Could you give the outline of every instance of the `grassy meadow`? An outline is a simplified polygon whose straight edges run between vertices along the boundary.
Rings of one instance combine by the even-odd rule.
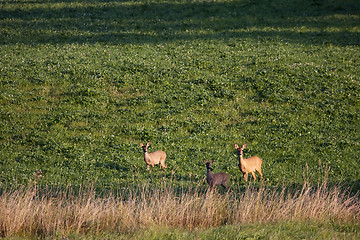
[[[21,211],[0,215],[0,237],[17,237],[28,232],[33,236],[64,236],[68,234],[100,234],[104,237],[117,238],[117,234],[128,234],[123,238],[170,239],[196,238],[231,239],[262,238],[283,239],[287,237],[312,238],[304,232],[313,232],[317,238],[359,238],[359,206],[353,198],[360,189],[360,103],[360,2],[355,0],[216,0],[140,0],[136,1],[114,0],[0,0],[0,208],[15,206],[17,197],[38,209],[60,204],[56,228],[44,229],[40,214],[26,213],[36,219],[22,218],[32,224],[17,231],[9,231],[8,216],[21,215]],[[103,223],[67,215],[66,209],[74,209],[82,198],[81,188],[91,185],[98,196],[85,198],[96,205],[95,209],[105,209],[110,197],[114,202],[114,212],[119,213],[122,205],[141,196],[152,190],[171,193],[153,196],[157,202],[166,197],[170,206],[178,208],[182,194],[198,207],[206,206],[206,188],[204,159],[215,159],[213,172],[229,173],[231,188],[229,192],[221,191],[208,203],[216,209],[218,201],[226,203],[222,213],[213,213],[212,218],[221,215],[219,222],[212,221],[207,225],[184,226],[161,224],[161,230],[152,228],[160,221],[154,212],[146,223],[132,212],[136,228],[122,229],[101,227]],[[340,209],[349,209],[348,218],[326,213],[322,218],[304,217],[298,218],[293,207],[304,202],[295,196],[304,189],[309,189],[310,205],[323,202],[316,193],[325,189]],[[279,206],[290,210],[279,218],[256,219],[241,221],[239,215],[247,219],[252,210],[235,216],[227,207],[242,209],[239,202],[252,203],[241,199],[257,193],[259,210],[268,201],[278,202],[283,190],[290,191],[282,200],[297,199]],[[239,160],[234,146],[246,143],[245,158],[256,155],[263,160],[263,183],[245,183],[238,167]],[[150,152],[161,149],[167,153],[166,170],[156,167],[147,172],[139,142],[151,142]],[[67,203],[62,196],[70,188],[74,188],[73,199]],[[109,227],[124,220],[109,216]]]

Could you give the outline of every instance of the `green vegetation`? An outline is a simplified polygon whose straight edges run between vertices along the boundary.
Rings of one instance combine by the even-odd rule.
[[[39,168],[44,172],[40,183],[53,185],[78,184],[96,181],[99,187],[127,186],[147,182],[156,182],[175,178],[175,184],[196,184],[204,178],[203,158],[216,160],[214,171],[225,171],[230,174],[234,184],[242,180],[233,143],[248,143],[245,156],[258,155],[264,160],[265,182],[271,184],[291,183],[296,184],[303,182],[304,169],[308,166],[308,174],[316,180],[323,175],[324,166],[329,167],[329,182],[343,181],[358,187],[360,176],[359,145],[359,106],[360,12],[359,1],[275,1],[225,0],[213,2],[203,1],[32,1],[3,1],[1,10],[0,61],[1,76],[0,115],[0,179],[2,184],[13,183],[27,184]],[[168,154],[166,171],[146,171],[139,144],[151,140],[153,149],[162,149]]]
[[[309,178],[312,184],[325,180],[331,185],[352,187],[352,194],[360,189],[360,104],[360,2],[356,0],[213,0],[140,0],[136,1],[114,0],[8,0],[1,0],[0,5],[0,187],[3,194],[9,186],[32,186],[61,188],[70,184],[77,187],[92,184],[98,189],[105,190],[133,189],[146,183],[150,186],[158,186],[164,182],[179,190],[198,185],[201,193],[206,187],[204,159],[215,159],[213,172],[225,172],[229,174],[233,190],[241,193],[246,187],[238,166],[238,158],[233,145],[247,143],[245,157],[256,155],[263,159],[264,186],[271,188],[282,186],[299,187]],[[180,236],[206,238],[207,234],[226,238],[261,227],[257,224],[246,226],[226,226],[203,232],[173,232]],[[160,170],[158,166],[147,172],[139,142],[151,142],[150,151],[162,150],[167,153],[166,170]],[[286,222],[275,225],[266,225],[260,235],[248,235],[253,238],[283,238],[282,233],[288,231],[291,237],[296,227]],[[325,222],[317,233],[320,238],[341,238],[343,231]],[[157,239],[156,234],[169,238],[170,232],[157,230],[142,233],[146,239]],[[306,232],[320,225],[314,223],[299,226]],[[360,231],[350,227],[344,234],[352,231],[354,239]],[[41,178],[35,175],[41,169]]]
[[[287,239],[322,239],[326,240],[331,239],[356,239],[360,237],[359,233],[360,229],[358,226],[347,228],[339,227],[335,224],[319,224],[311,222],[306,224],[294,222],[288,222],[290,223],[272,224],[253,224],[237,226],[225,226],[218,228],[213,228],[206,230],[193,232],[185,231],[180,231],[172,229],[151,229],[133,234],[119,235],[82,236],[76,235],[74,237],[78,239],[131,239],[168,240],[199,239],[226,240],[269,239],[276,239],[280,240]],[[69,236],[70,240],[73,236]]]
[[[221,240],[229,240],[268,239],[277,239],[275,240],[292,239],[321,239],[325,240],[332,239],[357,239],[360,237],[359,233],[360,229],[358,226],[354,227],[340,227],[335,224],[318,224],[313,222],[304,224],[305,223],[289,222],[290,223],[272,224],[253,224],[237,226],[225,226],[218,228],[211,228],[207,230],[194,231],[189,231],[173,229],[166,229],[150,228],[150,229],[129,234],[110,234],[88,235],[71,234],[65,236],[65,239],[80,239],[84,240],[101,239],[131,239],[135,240],[139,239],[158,240],[179,240],[196,239],[200,240],[204,239]],[[62,239],[61,235],[56,239]],[[8,238],[16,240],[20,238]]]

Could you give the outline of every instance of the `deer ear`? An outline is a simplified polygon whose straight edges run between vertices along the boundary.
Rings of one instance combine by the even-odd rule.
[[[207,160],[206,162],[206,159],[203,159],[203,161],[206,165]]]
[[[148,141],[147,146],[150,146],[150,142],[149,143]]]
[[[238,149],[239,147],[236,143],[235,145],[235,149]]]
[[[213,164],[214,160],[213,158],[210,163],[211,164]]]
[[[143,147],[144,146],[143,143],[140,143],[140,147]]]
[[[242,148],[246,148],[246,144],[243,144]]]

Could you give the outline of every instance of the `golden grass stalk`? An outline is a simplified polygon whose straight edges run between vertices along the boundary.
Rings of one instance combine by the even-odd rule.
[[[192,229],[215,227],[227,224],[233,225],[258,222],[262,223],[288,221],[316,221],[320,222],[335,221],[340,223],[349,222],[360,223],[360,207],[358,196],[349,196],[339,187],[329,188],[325,183],[313,188],[307,184],[299,191],[290,191],[286,188],[278,189],[247,187],[244,192],[238,192],[232,191],[222,194],[216,192],[202,192],[197,188],[190,190],[183,189],[180,193],[169,186],[155,188],[145,185],[136,190],[129,190],[114,194],[110,193],[105,196],[97,195],[92,187],[80,189],[77,193],[70,187],[58,191],[50,190],[41,192],[35,187],[30,187],[13,190],[4,190],[0,196],[0,233],[2,237],[26,235],[49,236],[56,234],[79,233],[124,232],[134,231],[155,226]]]

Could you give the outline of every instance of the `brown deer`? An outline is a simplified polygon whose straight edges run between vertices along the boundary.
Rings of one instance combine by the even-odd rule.
[[[211,164],[213,164],[214,160],[213,158],[210,162],[207,162],[204,158],[203,161],[205,163],[207,170],[207,183],[209,184],[210,190],[211,192],[213,189],[213,187],[217,186],[215,185],[220,185],[224,187],[226,189],[228,189],[227,185],[229,178],[229,176],[225,173],[215,173],[215,174],[211,172]]]
[[[257,171],[260,175],[262,179],[263,176],[261,170],[262,161],[259,157],[255,156],[245,159],[243,157],[243,149],[247,148],[245,143],[242,147],[240,147],[236,144],[235,143],[235,148],[237,149],[239,156],[239,168],[243,175],[246,183],[248,178],[248,173],[251,173],[255,182],[256,178],[255,171]]]
[[[160,164],[160,168],[167,168],[165,164],[166,154],[163,150],[162,152],[161,150],[150,153],[148,153],[148,147],[150,146],[150,142],[149,142],[145,145],[144,146],[141,142],[140,145],[142,147],[144,155],[144,160],[147,166],[147,170],[149,170],[149,168],[150,164],[153,168],[155,164]]]

